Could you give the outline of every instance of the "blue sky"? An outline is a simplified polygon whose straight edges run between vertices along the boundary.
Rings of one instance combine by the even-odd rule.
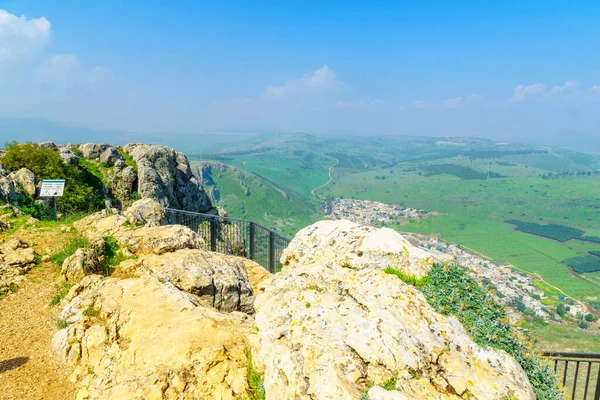
[[[470,135],[520,141],[557,143],[572,138],[597,138],[600,134],[600,8],[598,1],[408,2],[314,2],[90,1],[0,1],[0,117],[37,117],[100,128],[149,132],[202,133],[217,131],[301,131],[318,134],[387,134]]]

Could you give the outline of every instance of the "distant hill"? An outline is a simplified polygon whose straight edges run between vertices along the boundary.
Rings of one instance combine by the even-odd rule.
[[[224,208],[228,212],[229,216],[253,220],[291,236],[303,227],[312,223],[319,219],[316,203],[311,201],[307,197],[288,189],[282,189],[262,177],[222,163],[214,162],[192,162],[196,175],[201,179],[205,190],[211,199],[212,203]]]

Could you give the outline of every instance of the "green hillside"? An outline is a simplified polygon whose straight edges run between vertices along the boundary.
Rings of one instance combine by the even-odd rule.
[[[442,239],[463,245],[492,258],[541,277],[540,286],[552,293],[563,292],[572,297],[593,302],[600,300],[600,274],[590,262],[595,256],[588,253],[600,250],[600,243],[575,238],[561,242],[551,238],[517,230],[508,220],[561,225],[583,231],[582,236],[600,237],[600,158],[593,155],[546,146],[503,144],[477,138],[371,137],[322,138],[305,134],[284,134],[256,139],[252,144],[225,148],[217,155],[204,156],[256,174],[285,191],[297,193],[314,213],[312,217],[317,218],[317,202],[329,196],[365,199],[439,212],[436,216],[395,227],[400,230],[440,234]],[[288,208],[272,204],[270,218],[285,220],[291,226],[301,227],[312,218],[284,212]],[[266,208],[244,201],[245,215],[256,215]],[[229,209],[236,210],[238,197],[229,199]],[[577,271],[591,271],[579,274],[570,268],[576,261]],[[584,268],[580,257],[586,257]]]
[[[203,183],[213,202],[227,211],[229,216],[253,220],[291,236],[303,227],[312,223],[319,219],[316,204],[308,198],[289,189],[283,190],[257,175],[243,171],[235,167],[213,162],[193,162],[192,166],[197,167],[198,174],[202,177]]]

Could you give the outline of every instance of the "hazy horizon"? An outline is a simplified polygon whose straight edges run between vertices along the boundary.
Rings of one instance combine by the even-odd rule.
[[[230,2],[212,5],[183,2],[172,4],[150,1],[138,8],[110,2],[92,4],[68,1],[57,4],[13,0],[0,2],[0,119],[35,118],[88,130],[132,132],[151,137],[167,135],[166,140],[216,132],[305,132],[319,136],[353,135],[470,136],[519,143],[547,144],[581,150],[600,151],[600,56],[595,49],[600,48],[600,9],[591,2],[564,3],[535,1],[524,4],[495,4],[435,2],[426,5],[400,2],[325,4],[313,2],[263,3]]]

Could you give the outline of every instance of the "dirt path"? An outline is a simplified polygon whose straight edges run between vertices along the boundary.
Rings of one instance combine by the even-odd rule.
[[[50,300],[55,294],[54,282],[58,279],[58,270],[47,263],[34,268],[26,274],[28,281],[21,285],[16,293],[0,298],[0,398],[7,400],[25,399],[30,400],[41,399],[58,400],[75,398],[74,386],[68,380],[69,371],[50,350],[52,336],[56,330],[55,323],[59,310],[57,306],[47,307]],[[15,235],[32,244],[38,253],[45,253],[40,250],[40,245],[45,247],[53,242],[60,241],[60,234],[50,233],[53,237],[39,232],[20,232]]]
[[[311,193],[312,194],[317,197],[318,197],[315,192],[315,191],[325,187],[330,183],[331,183],[333,179],[332,175],[333,169],[339,162],[340,161],[336,159],[336,162],[332,165],[330,166],[328,174],[329,176],[329,180],[324,184],[312,190]]]

